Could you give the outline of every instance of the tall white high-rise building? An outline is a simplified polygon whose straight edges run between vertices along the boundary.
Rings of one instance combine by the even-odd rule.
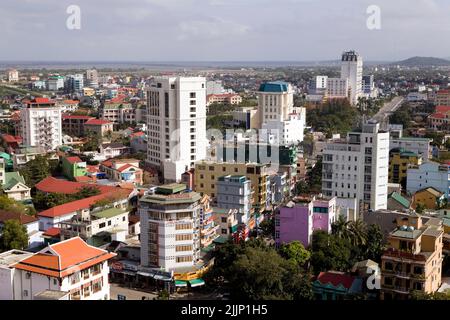
[[[37,98],[27,102],[21,110],[21,132],[23,139],[23,144],[29,146],[34,146],[43,148],[46,151],[51,151],[62,145],[62,131],[61,108],[55,106],[55,102],[46,98]]]
[[[286,82],[279,81],[263,83],[260,87],[258,93],[258,104],[259,122],[264,135],[264,130],[266,130],[267,136],[272,137],[281,144],[296,144],[302,142],[306,118],[306,108],[294,108],[293,91],[292,85]]]
[[[205,159],[207,146],[206,131],[206,80],[202,77],[157,77],[147,90],[148,112],[147,120],[148,130],[148,139],[147,162],[152,165],[159,167],[163,172],[165,182],[181,181],[181,174],[193,166],[196,161]]]
[[[348,79],[334,78],[328,78],[327,81],[327,98],[330,99],[334,99],[349,98],[349,83]]]
[[[362,58],[359,54],[354,51],[349,51],[342,54],[341,65],[341,79],[348,79],[349,83],[350,91],[350,103],[356,106],[358,99],[362,94],[362,82],[363,66],[363,62]]]
[[[74,75],[70,75],[66,76],[65,87],[66,91],[69,92],[80,92],[83,90],[84,86],[84,75],[82,74],[76,74]]]
[[[90,70],[86,70],[86,86],[93,88],[98,88],[99,84],[98,73],[96,69],[88,69]]]
[[[335,196],[342,198],[355,198],[357,199],[361,209],[367,209],[378,210],[387,208],[387,203],[389,160],[389,132],[380,130],[380,124],[372,121],[370,121],[362,125],[362,130],[348,133],[345,141],[340,141],[336,140],[326,143],[323,152],[322,187],[323,194],[330,197]]]
[[[15,69],[10,69],[12,70],[8,70],[7,74],[7,78],[8,82],[15,82],[19,81],[19,72]]]

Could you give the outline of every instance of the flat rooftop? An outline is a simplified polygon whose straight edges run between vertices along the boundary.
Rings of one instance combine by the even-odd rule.
[[[111,208],[109,209],[108,209],[97,212],[92,213],[92,216],[99,218],[111,218],[118,215],[122,214],[126,212],[127,211],[122,209],[116,208]]]
[[[7,251],[0,254],[0,267],[3,267],[8,268],[25,259],[33,255],[34,253],[18,250],[13,250]]]
[[[34,296],[34,299],[39,300],[59,300],[65,297],[70,293],[65,291],[50,290],[46,290],[39,293]]]

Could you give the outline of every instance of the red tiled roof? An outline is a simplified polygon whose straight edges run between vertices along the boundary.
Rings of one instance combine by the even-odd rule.
[[[344,286],[346,289],[350,289],[355,279],[355,277],[345,274],[330,272],[322,272],[318,275],[317,279],[320,283],[325,284],[331,284],[335,287],[339,286],[340,285]]]
[[[62,117],[62,119],[73,119],[86,120],[95,119],[94,117],[83,115],[73,115],[63,114]]]
[[[140,132],[132,133],[130,136],[131,138],[143,136],[145,135],[145,133],[141,131]]]
[[[87,171],[90,173],[96,173],[100,171],[99,169],[99,165],[87,165]]]
[[[443,113],[436,113],[432,114],[428,117],[433,118],[442,119],[446,117],[447,116]]]
[[[450,106],[442,105],[438,106],[436,106],[435,112],[438,113],[444,113],[448,111],[450,111]]]
[[[22,225],[38,221],[36,217],[17,212],[13,212],[2,210],[0,210],[0,223],[3,223],[9,220],[19,220]]]
[[[38,213],[38,216],[47,217],[53,218],[70,214],[82,209],[87,209],[96,202],[100,200],[104,200],[111,199],[111,201],[120,197],[128,197],[132,190],[128,190],[114,187],[115,191],[110,192],[94,196],[60,205],[51,208],[44,211]]]
[[[10,144],[15,143],[19,143],[18,139],[17,138],[17,137],[7,134],[3,134],[2,137],[2,138],[6,143]],[[21,137],[20,140],[22,140]]]
[[[36,189],[43,192],[50,193],[73,194],[78,193],[81,187],[87,186],[83,183],[79,182],[75,182],[59,179],[52,177],[48,177],[36,184]],[[102,194],[113,191],[117,188],[110,186],[106,186],[93,184],[93,186],[98,188]]]
[[[96,177],[86,176],[77,176],[79,177],[75,177],[76,182],[85,183],[94,182],[96,181]]]
[[[36,98],[30,102],[32,103],[45,104],[54,103],[54,101],[49,99],[50,98]]]
[[[106,120],[100,119],[92,119],[88,120],[85,124],[86,125],[98,125],[111,124],[112,122]]]
[[[125,164],[125,165],[121,167],[118,169],[116,169],[120,172],[122,172],[130,168],[134,168],[140,170],[139,168],[133,165],[129,164]]]
[[[48,230],[44,232],[43,235],[46,236],[52,237],[56,237],[60,235],[60,228],[54,227],[48,229],[46,229]]]
[[[100,249],[89,245],[80,238],[76,237],[49,246],[50,251],[46,248],[30,257],[19,262],[14,267],[18,269],[37,273],[55,277],[62,278],[74,273],[110,259],[117,255],[113,253],[109,253],[105,250]]]
[[[68,104],[77,104],[80,102],[76,100],[64,100],[63,103]]]
[[[84,162],[77,156],[73,156],[71,157],[64,158],[70,163],[73,164],[81,162]]]

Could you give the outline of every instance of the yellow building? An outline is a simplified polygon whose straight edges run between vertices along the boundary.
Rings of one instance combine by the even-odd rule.
[[[221,163],[209,161],[204,161],[196,163],[195,167],[195,191],[201,194],[207,194],[212,198],[216,198],[216,184],[219,177],[227,175],[243,175],[250,179],[253,192],[254,192],[253,207],[260,212],[264,211],[268,205],[268,198],[267,194],[269,187],[270,180],[266,170],[267,166],[262,164],[248,163]]]
[[[95,89],[87,87],[83,88],[83,95],[86,96],[94,96],[95,94]]]
[[[422,162],[422,158],[415,153],[398,148],[390,150],[389,157],[389,183],[397,183],[402,184],[403,187],[406,187],[406,183],[407,171],[409,165],[420,165]]]
[[[412,207],[416,209],[419,204],[423,206],[427,209],[437,209],[441,208],[444,204],[445,198],[445,194],[437,190],[432,187],[427,188],[423,189],[416,192],[413,197],[413,203]]]
[[[407,299],[413,290],[423,291],[427,293],[432,293],[437,291],[441,285],[442,264],[443,234],[442,220],[435,218],[428,218],[427,222],[423,224],[422,217],[416,213],[396,218],[397,228],[388,234],[388,249],[382,254],[381,275],[381,299],[386,300],[400,300]]]

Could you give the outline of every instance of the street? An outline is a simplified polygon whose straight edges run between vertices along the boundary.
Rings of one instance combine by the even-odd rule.
[[[386,116],[388,116],[394,112],[400,107],[404,100],[404,97],[395,97],[390,101],[384,104],[383,106],[378,112],[372,119],[376,120],[380,122],[385,119]]]

